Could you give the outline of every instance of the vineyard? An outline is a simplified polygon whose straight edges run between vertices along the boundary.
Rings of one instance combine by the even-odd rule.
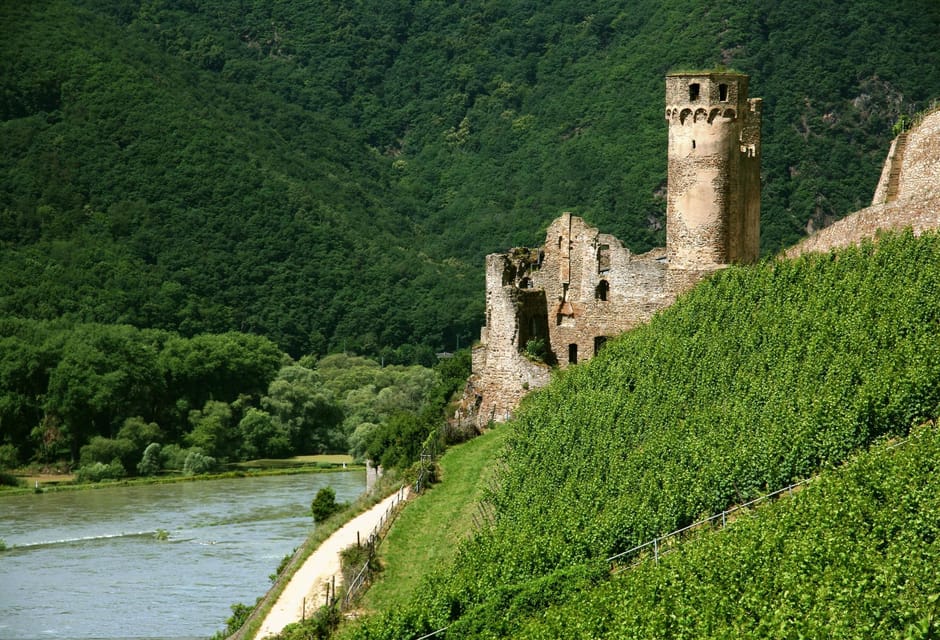
[[[610,343],[600,357],[559,375],[550,387],[531,396],[520,411],[500,465],[499,483],[487,498],[491,521],[459,549],[455,564],[434,574],[411,607],[368,621],[349,633],[358,638],[412,638],[451,625],[446,637],[605,637],[626,637],[638,628],[637,637],[736,635],[738,627],[763,636],[810,610],[824,622],[845,599],[868,609],[843,624],[877,623],[894,630],[929,623],[925,597],[940,592],[936,584],[919,584],[920,574],[898,575],[901,553],[913,554],[929,568],[937,522],[921,505],[932,493],[920,491],[926,479],[892,479],[892,462],[857,462],[833,483],[849,496],[831,498],[815,485],[792,500],[767,508],[768,514],[793,508],[795,516],[763,529],[747,520],[713,537],[718,545],[736,535],[754,535],[752,542],[729,543],[724,562],[717,550],[701,552],[703,566],[682,563],[686,553],[669,555],[669,560],[611,580],[603,559],[708,515],[842,463],[878,439],[907,433],[912,426],[936,417],[940,391],[940,237],[903,234],[842,252],[725,270],[643,328]],[[851,486],[863,482],[866,474],[851,470],[865,464],[885,466],[880,476],[872,470],[867,494]],[[813,509],[830,520],[802,521],[798,509]],[[911,472],[929,476],[930,463],[909,463]],[[853,563],[873,562],[881,553],[884,565],[855,569]],[[833,628],[833,636],[867,635],[857,625],[852,633]],[[791,603],[776,608],[764,589]],[[787,575],[761,576],[793,562]],[[879,600],[880,580],[888,580],[890,593]],[[873,550],[852,545],[869,535]],[[586,593],[586,603],[563,604]],[[768,560],[763,548],[786,559]],[[632,580],[647,571],[660,577]],[[684,593],[695,586],[703,591],[694,597]],[[912,533],[897,534],[908,520]],[[809,580],[809,593],[795,587]],[[807,627],[812,637],[823,627]],[[636,609],[624,603],[635,596]]]
[[[930,427],[899,448],[876,448],[835,472],[826,473],[804,491],[738,520],[725,531],[711,533],[679,546],[678,552],[664,557],[659,563],[647,562],[533,618],[511,631],[515,638],[691,638],[714,637],[837,638],[935,638],[940,630],[940,579],[936,571],[940,525],[940,432]]]

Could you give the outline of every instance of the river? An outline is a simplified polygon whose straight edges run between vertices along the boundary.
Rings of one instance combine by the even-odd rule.
[[[328,485],[335,489],[338,501],[352,501],[362,493],[366,482],[362,471],[259,477],[20,495],[0,498],[0,536],[9,548],[0,554],[0,640],[139,640],[143,639],[176,640],[205,638],[222,629],[234,603],[253,604],[271,585],[269,578],[283,557],[301,544],[311,529],[310,503],[319,489]],[[154,534],[159,530],[168,531],[169,539],[161,540]]]

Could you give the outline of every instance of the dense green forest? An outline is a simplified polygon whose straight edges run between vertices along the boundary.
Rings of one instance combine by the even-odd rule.
[[[752,75],[751,94],[764,97],[762,246],[770,254],[806,232],[868,203],[896,120],[940,95],[940,6],[932,0],[891,3],[826,1],[742,2],[573,0],[437,3],[402,0],[379,3],[247,2],[243,0],[39,0],[3,3],[0,14],[0,272],[0,315],[32,319],[128,325],[193,335],[237,331],[267,336],[292,357],[349,350],[391,362],[432,364],[433,352],[471,342],[482,320],[482,256],[518,244],[536,244],[547,223],[567,207],[641,251],[663,243],[666,129],[662,116],[664,73],[677,68],[725,65]]]
[[[469,374],[469,355],[466,349],[430,368],[419,365],[385,365],[367,358],[337,353],[318,359],[308,356],[294,361],[267,338],[246,333],[200,334],[189,339],[173,332],[122,325],[83,324],[19,319],[0,321],[0,425],[4,429],[0,450],[0,472],[31,461],[41,465],[67,461],[83,481],[171,472],[200,473],[218,468],[222,463],[305,454],[349,452],[358,458],[368,457],[389,467],[406,467],[418,457],[422,443],[437,426],[445,406]]]
[[[907,233],[839,252],[722,271],[643,327],[618,338],[593,360],[559,374],[547,388],[529,396],[518,413],[485,508],[490,521],[460,547],[454,564],[433,573],[410,608],[385,614],[349,634],[362,639],[415,637],[452,624],[458,637],[606,637],[628,637],[635,615],[651,636],[736,636],[734,624],[759,636],[774,636],[760,622],[752,604],[762,591],[779,585],[780,616],[803,616],[808,637],[817,637],[832,617],[830,606],[853,598],[855,576],[872,576],[872,596],[855,603],[859,617],[837,616],[850,627],[832,637],[891,637],[929,613],[940,587],[935,578],[937,520],[919,486],[892,502],[905,481],[873,476],[870,490],[877,502],[866,506],[864,495],[844,500],[839,514],[852,525],[831,533],[849,539],[874,527],[855,557],[848,550],[856,543],[800,549],[792,562],[812,558],[816,564],[757,588],[767,570],[755,566],[764,556],[738,556],[729,548],[712,558],[718,564],[683,567],[680,560],[658,567],[653,584],[619,580],[595,595],[588,592],[609,574],[604,558],[729,507],[834,466],[881,438],[906,434],[911,427],[937,418],[940,404],[940,235],[916,238]],[[812,574],[827,597],[812,608],[799,598],[800,576]],[[784,535],[771,529],[753,531],[750,543],[784,555]],[[887,572],[913,556],[919,559],[908,579]],[[566,627],[562,618],[578,606],[576,597],[586,598],[588,610]],[[715,598],[719,586],[706,580],[734,582],[728,602]],[[903,591],[877,600],[881,578]],[[813,549],[836,555],[831,566],[821,568]],[[894,553],[865,569],[866,556]],[[729,625],[724,632],[706,631],[719,618]],[[932,473],[930,466],[910,470],[924,479]],[[644,603],[668,598],[643,615]],[[864,629],[874,615],[884,628]],[[632,598],[636,601],[621,612],[618,601]],[[542,609],[565,606],[544,619]],[[766,623],[783,624],[784,618],[768,617]],[[825,509],[841,498],[825,498]],[[801,527],[790,519],[779,527]]]

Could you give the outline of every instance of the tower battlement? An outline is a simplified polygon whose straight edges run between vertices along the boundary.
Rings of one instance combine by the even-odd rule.
[[[746,108],[748,91],[748,76],[737,73],[714,73],[680,73],[666,75],[666,104],[674,109],[680,107],[695,109],[713,106],[728,107],[739,110]]]

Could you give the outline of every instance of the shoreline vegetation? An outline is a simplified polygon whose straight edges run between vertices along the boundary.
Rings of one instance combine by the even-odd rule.
[[[224,471],[202,474],[169,473],[161,476],[133,477],[93,482],[77,482],[75,473],[36,473],[25,470],[8,474],[20,481],[20,486],[0,486],[0,498],[28,493],[39,493],[80,490],[95,490],[116,487],[227,479],[231,478],[302,474],[307,473],[326,473],[365,470],[365,464],[355,462],[352,456],[344,454],[324,454],[320,455],[297,456],[280,459],[262,459],[228,464]]]

